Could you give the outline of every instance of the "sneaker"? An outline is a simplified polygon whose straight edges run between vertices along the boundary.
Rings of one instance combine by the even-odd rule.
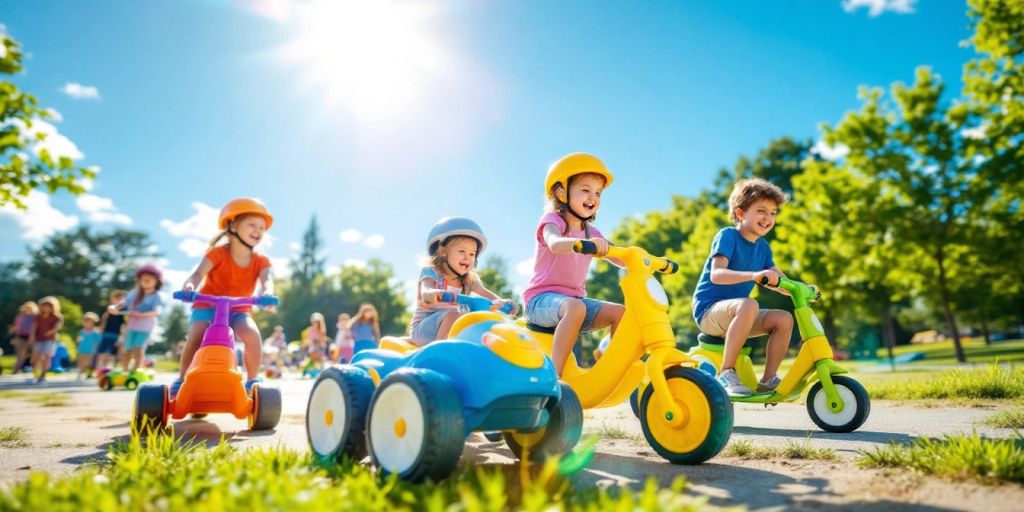
[[[717,378],[718,381],[725,389],[730,397],[746,397],[752,394],[751,390],[741,382],[735,370],[730,368],[722,371]]]
[[[169,393],[169,399],[175,399],[180,389],[183,384],[183,380],[179,378],[174,381],[171,386]]]
[[[261,383],[264,381],[261,377],[256,377],[248,380],[245,384],[245,388],[246,394],[250,394],[254,384]]]
[[[757,389],[757,393],[767,393],[774,392],[781,382],[780,376],[776,375],[766,381],[762,379],[758,384]]]

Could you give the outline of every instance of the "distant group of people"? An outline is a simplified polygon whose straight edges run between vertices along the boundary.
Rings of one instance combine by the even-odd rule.
[[[310,316],[309,325],[301,334],[301,343],[296,359],[303,361],[309,366],[320,368],[329,363],[343,363],[350,362],[355,354],[363,350],[377,348],[380,337],[380,332],[378,312],[372,304],[363,303],[354,317],[346,313],[339,314],[335,327],[335,334],[333,339],[329,337],[324,315],[316,311]],[[277,326],[272,334],[263,342],[264,367],[277,367],[281,364],[296,363],[289,356],[288,346],[281,326]]]

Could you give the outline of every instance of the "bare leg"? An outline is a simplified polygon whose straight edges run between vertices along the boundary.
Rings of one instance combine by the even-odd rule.
[[[458,311],[450,311],[444,315],[440,324],[436,338],[436,340],[442,340],[448,338],[450,330],[454,323],[461,315]]]
[[[130,367],[126,367],[126,369],[129,373],[134,371],[141,366],[144,355],[143,354],[144,348],[136,348],[129,351],[125,351],[129,354],[127,357],[131,365]]]
[[[586,307],[582,301],[575,299],[564,301],[559,310],[559,320],[553,336],[552,358],[557,374],[561,375],[567,358],[575,343],[586,316]]]
[[[762,380],[766,380],[776,375],[778,369],[788,349],[793,327],[793,318],[788,312],[780,310],[769,310],[761,319],[761,324],[753,327],[759,332],[766,332],[770,333],[766,348],[766,356],[765,369]]]
[[[198,321],[190,325],[187,339],[181,355],[180,364],[179,378],[184,379],[185,374],[189,367],[201,342],[203,336],[210,322]]]
[[[258,328],[253,319],[247,316],[244,322],[236,322],[234,326],[236,336],[243,342],[245,347],[244,356],[244,364],[248,381],[254,378],[258,375],[260,361],[262,357],[261,351],[262,341]]]
[[[721,371],[735,368],[736,360],[741,349],[750,333],[759,311],[759,304],[753,299],[746,298],[740,301],[735,314],[726,333]]]
[[[606,304],[600,308],[595,317],[592,328],[597,329],[601,329],[605,327],[610,327],[612,336],[616,331],[618,326],[625,312],[625,306],[618,304]]]

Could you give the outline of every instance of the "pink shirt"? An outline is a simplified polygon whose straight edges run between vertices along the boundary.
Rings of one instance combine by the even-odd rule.
[[[541,217],[535,235],[537,242],[534,261],[534,272],[529,284],[524,293],[524,304],[529,304],[530,300],[541,293],[552,292],[572,297],[581,298],[586,296],[585,284],[593,256],[574,253],[564,254],[553,253],[547,246],[543,236],[543,230],[546,225],[553,224],[567,237],[583,239],[587,238],[584,230],[571,230],[566,233],[567,224],[559,213],[547,213]],[[589,229],[591,238],[604,237],[599,230],[591,225]]]

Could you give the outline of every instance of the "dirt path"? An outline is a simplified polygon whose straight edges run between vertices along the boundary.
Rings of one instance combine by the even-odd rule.
[[[922,435],[934,437],[973,430],[988,437],[1010,437],[1011,430],[986,428],[979,422],[994,412],[993,408],[928,408],[890,402],[875,402],[868,422],[856,433],[839,435],[820,432],[811,422],[802,404],[783,404],[771,409],[749,404],[737,404],[733,440],[748,439],[761,446],[782,446],[791,441],[835,449],[841,459],[833,462],[776,459],[759,460],[719,457],[699,466],[674,466],[661,460],[644,441],[640,427],[627,406],[586,413],[585,431],[604,433],[593,463],[577,477],[580,485],[620,485],[639,487],[651,476],[666,486],[681,475],[688,480],[688,492],[706,496],[715,507],[745,504],[752,510],[812,509],[841,507],[862,510],[1019,510],[1024,500],[1024,485],[983,486],[920,476],[906,471],[862,470],[853,465],[857,451],[895,441],[905,442]],[[0,484],[8,485],[37,470],[60,474],[70,472],[88,461],[104,457],[110,442],[126,438],[133,393],[125,391],[102,392],[94,384],[58,379],[44,386],[26,385],[23,377],[0,375],[0,427],[22,427],[27,431],[23,446],[8,445],[0,449]],[[306,401],[312,380],[285,379],[277,382],[283,391],[284,409],[280,426],[273,432],[250,432],[243,421],[217,414],[206,420],[188,420],[176,423],[176,432],[193,434],[214,444],[222,435],[233,445],[244,448],[282,444],[300,451],[308,450],[303,423]],[[489,443],[476,435],[467,444],[462,464],[506,465],[515,463],[502,443]],[[29,398],[56,392],[71,398],[67,405],[45,406]],[[170,374],[159,379],[170,382]]]

